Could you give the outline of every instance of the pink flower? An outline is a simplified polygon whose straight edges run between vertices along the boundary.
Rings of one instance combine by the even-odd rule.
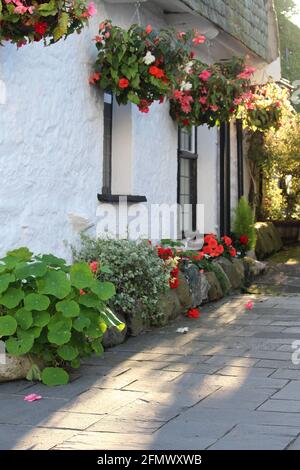
[[[251,77],[254,73],[256,69],[255,68],[246,66],[243,72],[240,73],[237,77],[238,79],[247,80],[251,78]]]
[[[199,45],[204,43],[206,41],[206,37],[202,35],[197,35],[193,40],[193,42],[195,45]]]
[[[145,30],[147,34],[150,34],[152,31],[152,26],[149,24],[148,24]]]
[[[99,263],[96,261],[94,261],[89,264],[90,269],[93,273],[97,273],[99,267]]]
[[[183,95],[182,91],[178,90],[175,90],[174,93],[174,95],[173,95],[176,100],[181,100],[181,99]]]
[[[15,13],[22,15],[26,13],[27,9],[28,8],[23,5],[18,5],[20,6],[15,7],[14,12]]]
[[[217,112],[219,109],[220,108],[216,105],[211,105],[210,107],[213,112]]]
[[[97,14],[97,10],[96,10],[94,2],[90,2],[88,6],[88,12],[89,16],[95,16],[93,15]]]
[[[195,102],[194,101],[193,97],[189,95],[186,95],[181,98],[181,105],[182,111],[186,114],[190,113],[191,109],[191,103]]]
[[[212,76],[212,73],[210,71],[206,70],[202,71],[199,75],[199,78],[203,81],[205,82],[209,80],[208,79]]]
[[[32,394],[30,394],[24,397],[24,401],[31,402],[35,401],[43,399],[41,398],[43,397],[34,393]]]
[[[199,99],[199,102],[204,105],[207,103],[207,97],[203,96]]]
[[[235,98],[234,100],[234,104],[235,106],[239,106],[243,101],[242,98]]]
[[[80,295],[84,295],[87,293],[82,289],[80,289],[79,293]]]
[[[250,300],[246,303],[245,308],[248,310],[252,310],[254,308],[254,304],[253,301]]]

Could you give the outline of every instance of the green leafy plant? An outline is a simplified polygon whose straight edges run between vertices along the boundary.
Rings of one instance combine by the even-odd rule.
[[[9,252],[0,261],[0,338],[5,344],[8,354],[15,356],[29,355],[32,359],[33,366],[27,378],[41,378],[46,385],[57,385],[67,383],[69,374],[63,368],[67,366],[77,368],[80,364],[80,358],[94,353],[101,354],[102,350],[101,339],[108,326],[116,326],[122,330],[124,326],[107,306],[107,301],[116,293],[113,283],[99,281],[91,268],[85,263],[77,263],[69,267],[64,260],[51,255],[34,256],[27,248],[21,248]],[[48,366],[40,373],[35,360],[43,362]]]
[[[166,269],[164,261],[160,259],[157,253],[157,249],[146,241],[136,242],[128,240],[98,239],[92,239],[82,235],[82,245],[79,251],[73,248],[73,255],[75,260],[80,262],[84,261],[86,262],[97,261],[108,266],[111,272],[99,272],[99,279],[112,282],[116,288],[116,295],[110,299],[110,306],[117,313],[121,313],[129,317],[137,312],[139,315],[152,324],[157,324],[159,318],[163,313],[160,308],[160,299],[162,294],[168,290],[168,286],[170,271]]]
[[[30,42],[43,40],[51,44],[75,32],[79,33],[88,21],[89,17],[96,13],[93,1],[87,6],[84,0],[73,0],[72,2],[63,0],[0,0],[0,45],[5,41],[9,41],[16,44],[19,48]]]
[[[246,251],[250,250],[255,248],[256,241],[255,220],[254,215],[252,209],[249,204],[245,197],[241,197],[239,201],[238,205],[235,211],[233,222],[233,230],[235,242],[235,245],[240,252],[244,255]]]

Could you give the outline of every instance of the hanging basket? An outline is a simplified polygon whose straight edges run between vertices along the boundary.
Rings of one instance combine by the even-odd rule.
[[[87,6],[85,0],[50,0],[48,3],[43,0],[0,0],[0,45],[4,45],[5,41],[13,43],[19,47],[32,42],[37,42],[44,40],[45,45],[52,44],[63,38],[75,32],[80,33],[90,17],[97,13],[93,1]]]
[[[186,63],[191,59],[193,41],[197,38],[202,42],[206,39],[195,32],[178,35],[172,29],[165,29],[158,32],[153,31],[150,25],[145,28],[135,25],[126,30],[112,24],[111,20],[106,20],[100,26],[99,34],[95,38],[98,55],[95,67],[95,71],[90,78],[90,83],[94,84],[103,90],[110,90],[116,97],[118,104],[135,103],[141,111],[147,113],[153,101],[162,101],[167,97],[171,96],[178,74],[182,73]]]

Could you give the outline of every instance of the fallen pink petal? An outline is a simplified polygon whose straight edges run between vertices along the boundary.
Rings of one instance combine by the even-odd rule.
[[[24,401],[30,402],[37,401],[42,399],[42,396],[35,394],[30,394],[24,397]]]
[[[249,301],[246,303],[245,308],[248,310],[252,310],[254,307],[254,302],[250,300],[251,301]]]

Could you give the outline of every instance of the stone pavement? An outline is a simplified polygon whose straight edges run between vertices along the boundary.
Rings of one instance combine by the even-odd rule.
[[[284,297],[253,296],[255,308],[248,312],[244,306],[249,296],[238,295],[205,307],[199,320],[181,319],[166,327],[129,340],[124,344],[107,352],[100,358],[93,358],[84,364],[68,386],[53,388],[30,384],[24,381],[0,385],[0,449],[148,449],[152,450],[167,449],[300,449],[300,366],[292,363],[293,342],[300,339],[300,298],[296,295]],[[32,403],[24,402],[23,397],[29,393],[40,393],[44,399]],[[176,333],[178,327],[189,326],[188,334]]]

